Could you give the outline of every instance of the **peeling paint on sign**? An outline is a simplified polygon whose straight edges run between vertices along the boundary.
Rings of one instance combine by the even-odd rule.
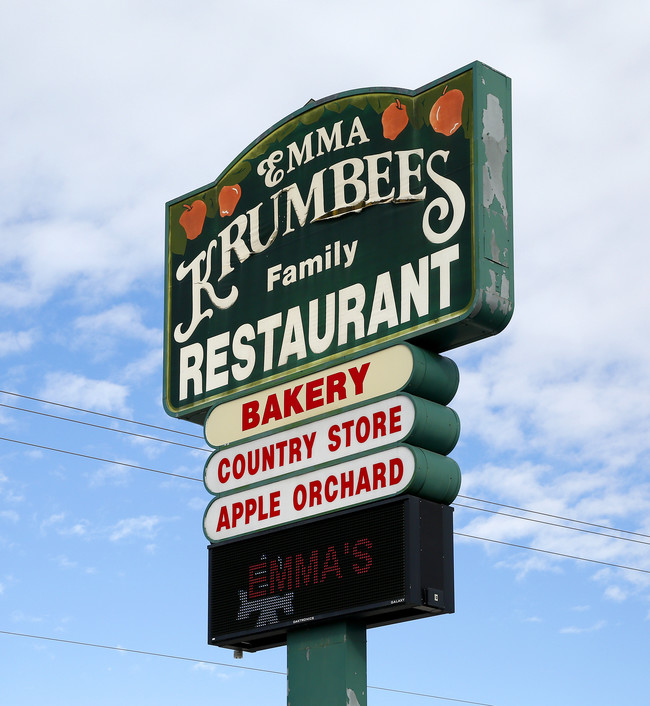
[[[490,274],[492,284],[485,290],[485,302],[493,315],[497,309],[505,315],[509,313],[512,308],[512,303],[509,298],[509,281],[505,273],[501,274],[500,287],[497,287],[497,274],[492,270]]]
[[[508,148],[508,142],[505,131],[503,111],[498,98],[491,94],[487,95],[487,107],[483,112],[483,125],[482,140],[485,147],[486,161],[483,167],[483,204],[485,208],[490,208],[495,198],[500,204],[506,228],[508,227],[508,207],[506,201],[503,174],[504,162]]]
[[[346,689],[347,697],[347,706],[360,706],[359,702],[355,693],[354,690],[350,689]]]

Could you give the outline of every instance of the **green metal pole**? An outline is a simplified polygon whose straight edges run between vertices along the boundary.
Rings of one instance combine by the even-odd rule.
[[[343,621],[312,628],[289,631],[287,641],[288,693],[287,691],[287,706],[367,706],[366,626],[350,621]]]

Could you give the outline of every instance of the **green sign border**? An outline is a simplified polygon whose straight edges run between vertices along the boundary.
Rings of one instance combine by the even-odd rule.
[[[417,90],[374,88],[347,92],[309,103],[272,127],[237,156],[211,185],[197,189],[166,204],[166,216],[164,384],[163,403],[168,414],[202,424],[210,407],[217,403],[313,372],[407,339],[429,350],[442,352],[497,333],[506,326],[512,315],[514,304],[513,287],[511,109],[510,78],[478,62],[474,62]],[[361,344],[351,344],[348,348],[327,357],[310,360],[286,370],[234,387],[230,387],[187,404],[175,406],[170,402],[170,387],[174,381],[170,365],[170,348],[172,344],[171,296],[172,292],[172,258],[175,245],[172,241],[170,215],[171,209],[212,188],[238,182],[238,164],[247,156],[265,154],[291,122],[310,111],[316,127],[320,108],[335,101],[349,102],[357,97],[407,96],[415,97],[436,87],[442,92],[445,84],[468,72],[472,72],[471,161],[471,197],[470,201],[473,298],[462,310],[441,316],[432,324],[420,325]]]

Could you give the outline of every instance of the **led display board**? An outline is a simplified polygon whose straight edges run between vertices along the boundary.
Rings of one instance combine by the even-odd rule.
[[[287,631],[350,616],[370,627],[454,612],[453,542],[453,511],[451,507],[407,495],[319,519],[241,539],[222,542],[209,546],[208,643],[216,646],[252,651],[285,644]]]
[[[164,403],[167,413],[202,423],[210,407],[218,402],[323,369],[402,340],[414,339],[417,345],[438,353],[499,332],[509,322],[513,309],[510,79],[477,61],[415,91],[380,87],[343,93],[308,104],[274,126],[235,158],[214,182],[166,203],[166,282]]]

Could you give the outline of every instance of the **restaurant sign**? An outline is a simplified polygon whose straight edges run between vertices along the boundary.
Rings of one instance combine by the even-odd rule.
[[[508,323],[513,311],[510,79],[478,62],[415,91],[379,88],[343,93],[305,106],[270,129],[236,158],[213,183],[166,203],[165,407],[169,414],[202,423],[210,407],[219,402],[318,371],[406,339],[432,351],[441,352],[499,332]]]

